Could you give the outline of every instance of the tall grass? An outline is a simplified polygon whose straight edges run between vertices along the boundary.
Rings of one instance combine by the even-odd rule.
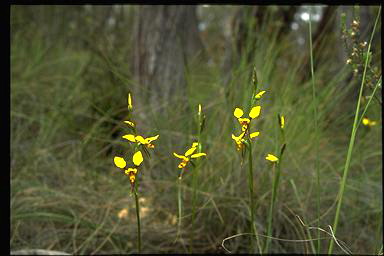
[[[365,83],[365,77],[367,69],[369,56],[370,51],[373,37],[380,14],[381,10],[381,6],[380,6],[374,26],[368,46],[365,62],[363,74],[362,78],[359,92],[359,96],[357,102],[354,120],[348,150],[346,161],[344,166],[343,175],[338,196],[338,202],[334,221],[333,226],[333,232],[336,234],[337,227],[340,214],[341,205],[345,189],[348,172],[355,140],[357,128],[360,123],[357,122],[359,119],[360,101],[361,103],[362,94]],[[331,240],[329,246],[328,250],[328,254],[332,254],[333,250],[334,240]]]
[[[301,68],[309,56],[298,51],[290,36],[277,40],[267,24],[254,39],[256,49],[251,63],[240,57],[240,64],[232,67],[228,85],[224,86],[220,63],[191,62],[188,78],[188,102],[160,102],[169,114],[166,120],[163,115],[149,116],[151,127],[141,126],[161,133],[152,163],[146,163],[139,180],[142,253],[176,253],[185,251],[184,244],[193,244],[193,253],[221,252],[220,243],[227,237],[249,231],[248,197],[247,174],[239,168],[240,157],[234,153],[233,142],[230,136],[236,126],[232,113],[236,105],[245,105],[250,96],[248,88],[254,63],[258,68],[259,89],[267,89],[262,102],[264,112],[256,125],[263,135],[252,150],[252,160],[254,168],[255,224],[258,231],[266,230],[269,204],[272,192],[270,167],[265,160],[265,153],[274,149],[275,137],[272,131],[276,126],[275,113],[283,113],[286,118],[285,136],[287,145],[279,183],[279,195],[275,203],[270,253],[303,253],[314,250],[308,247],[308,242],[277,241],[273,238],[304,240],[317,237],[296,221],[294,214],[299,215],[309,226],[315,226],[318,220],[316,178],[313,163],[318,156],[322,188],[320,211],[321,223],[332,223],[338,184],[345,162],[344,150],[349,138],[345,132],[353,122],[352,104],[347,96],[354,88],[354,81],[342,85],[349,73],[348,68],[340,68],[336,74],[329,75],[329,62],[320,63],[316,68],[316,96],[318,100],[318,155],[314,148],[313,101],[311,80],[304,80]],[[112,51],[105,51],[107,58],[103,58],[86,48],[75,48],[58,41],[47,41],[40,32],[33,33],[26,31],[12,31],[11,58],[11,249],[40,248],[64,251],[75,254],[136,253],[135,201],[127,192],[129,183],[114,166],[112,156],[127,149],[120,138],[125,128],[121,122],[126,112],[125,96],[133,85],[129,62]],[[369,253],[380,250],[382,238],[381,220],[382,214],[382,170],[381,125],[370,129],[358,128],[367,135],[364,140],[357,138],[352,154],[358,152],[359,158],[350,158],[348,182],[345,186],[343,205],[348,210],[341,210],[336,237],[345,242],[353,253]],[[186,113],[177,112],[176,104],[203,105],[206,118],[205,128],[201,136],[208,157],[200,166],[195,201],[196,206],[194,224],[184,222],[180,233],[186,243],[176,243],[178,206],[177,200],[177,160],[171,156],[171,152],[182,152],[190,143],[195,125],[191,120],[193,109]],[[184,173],[181,187],[184,214],[185,219],[192,217],[193,173]],[[226,247],[235,252],[249,252],[249,241],[247,237],[240,236],[226,241]],[[373,119],[380,120],[381,108],[371,107],[366,111]],[[117,213],[128,205],[128,218],[119,220]],[[146,105],[136,110],[139,116],[150,112]],[[212,34],[212,44],[220,45],[221,41],[217,34]],[[93,42],[98,48],[104,45],[100,42]],[[121,52],[130,51],[125,45]],[[334,253],[342,252],[335,246]]]
[[[315,147],[315,151],[316,157],[314,166],[316,171],[317,181],[317,217],[318,221],[317,222],[317,226],[320,227],[320,213],[321,197],[321,193],[319,163],[319,143],[318,138],[319,136],[317,111],[318,111],[317,107],[318,105],[316,96],[315,81],[314,69],[313,58],[312,35],[312,14],[310,9],[309,14],[309,41],[310,55],[311,77],[312,88],[313,100],[314,104],[313,105],[313,109],[314,117],[313,115],[315,131],[315,142],[314,140]],[[320,234],[320,228],[317,233],[317,254],[320,254],[321,247]]]

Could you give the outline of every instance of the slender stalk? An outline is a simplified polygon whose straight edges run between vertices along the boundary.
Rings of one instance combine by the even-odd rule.
[[[280,174],[280,164],[281,158],[279,155],[279,162],[275,164],[273,164],[273,169],[272,171],[274,179],[273,182],[272,194],[268,218],[267,236],[266,245],[265,243],[264,253],[268,253],[270,241],[272,239],[270,239],[272,232],[272,226],[273,214],[274,206],[277,195],[277,191]],[[276,173],[274,172],[275,166],[276,165],[277,166],[277,170]]]
[[[253,179],[252,160],[252,147],[250,142],[249,145],[249,164],[248,162],[249,171],[248,184],[249,188],[250,204],[250,218],[251,216],[250,229],[252,234],[255,235],[254,228],[253,229],[254,221],[254,210],[253,187]],[[255,252],[254,251],[253,236],[250,238],[251,246],[251,253]]]
[[[179,237],[181,228],[181,224],[182,210],[182,206],[181,189],[181,177],[179,177],[177,182],[178,184],[178,225],[177,238]]]
[[[321,202],[320,198],[321,192],[320,181],[319,158],[319,132],[318,125],[317,104],[317,100],[315,88],[315,78],[314,74],[313,55],[312,39],[311,20],[311,9],[309,12],[309,36],[310,52],[311,74],[313,98],[314,125],[315,127],[315,153],[316,157],[315,162],[315,167],[317,178],[317,226],[320,227],[320,208]],[[321,244],[320,235],[320,229],[318,229],[317,234],[317,254],[320,254],[320,248]]]
[[[351,157],[357,130],[358,124],[358,116],[362,94],[363,89],[365,80],[366,72],[368,64],[368,59],[372,41],[373,37],[380,14],[381,10],[381,5],[378,12],[378,13],[372,33],[368,47],[367,52],[364,68],[363,75],[360,88],[358,100],[356,108],[354,121],[350,139],[346,161],[344,168],[342,180],[341,182],[338,196],[339,196],[335,217],[333,225],[333,231],[336,236],[337,227],[340,213],[340,211],[343,197],[345,188],[346,180],[348,173]],[[329,245],[328,254],[333,254],[333,249],[334,241],[332,238]]]
[[[137,189],[134,190],[134,191],[136,207],[137,223],[137,232],[138,230],[137,239],[137,244],[138,252],[140,255],[141,251],[141,238],[140,221],[140,213],[138,197]]]
[[[197,183],[197,173],[199,168],[196,166],[195,170],[193,172],[192,183],[193,188],[192,203],[192,220],[191,227],[192,225],[191,238],[189,250],[189,253],[192,253],[192,247],[193,235],[196,211],[196,205],[197,189],[196,191]]]
[[[196,158],[196,166],[193,172],[192,177],[193,194],[192,199],[192,228],[191,237],[193,238],[193,233],[196,215],[196,208],[197,192],[198,172],[199,174],[200,164],[199,166],[200,161]],[[201,106],[199,105],[198,119],[197,121],[198,141],[198,145],[197,152],[201,154],[201,125],[202,119]],[[189,253],[192,253],[192,243],[193,239],[192,238],[191,241],[189,249]]]
[[[270,239],[271,241],[272,227],[272,223],[274,206],[277,196],[278,187],[280,174],[281,172],[281,166],[282,158],[284,151],[286,147],[284,130],[282,126],[281,125],[281,117],[278,113],[279,125],[278,129],[280,130],[280,142],[282,143],[279,143],[279,136],[277,131],[276,134],[276,142],[277,140],[276,147],[282,145],[279,152],[278,157],[278,161],[273,163],[272,172],[273,181],[272,192],[270,207],[268,216],[267,237],[266,243],[264,249],[264,253],[268,253],[269,249]],[[275,166],[277,166],[277,171],[275,174]]]
[[[248,164],[249,169],[248,184],[249,188],[250,204],[250,213],[251,221],[250,226],[251,232],[253,235],[251,238],[251,249],[252,253],[254,252],[253,237],[254,236],[256,236],[258,249],[260,253],[261,252],[261,248],[259,240],[257,233],[256,226],[254,222],[254,200],[253,193],[254,195],[253,186],[253,174],[252,155],[252,147],[251,142],[252,141],[248,140],[249,157]]]

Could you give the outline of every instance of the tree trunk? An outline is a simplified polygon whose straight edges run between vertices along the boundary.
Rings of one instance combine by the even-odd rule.
[[[137,83],[134,89],[135,97],[140,100],[141,104],[148,105],[152,111],[157,112],[170,103],[184,102],[186,98],[186,91],[185,68],[189,58],[198,52],[203,46],[198,34],[196,12],[196,6],[181,6],[140,6],[136,17],[134,46],[135,50],[134,55],[134,76]]]

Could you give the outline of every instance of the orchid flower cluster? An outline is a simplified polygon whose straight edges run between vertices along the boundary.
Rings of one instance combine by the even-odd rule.
[[[199,152],[199,149],[196,154],[195,151],[200,147],[201,149],[201,145],[200,141],[196,141],[198,142],[193,142],[191,146],[184,154],[185,155],[180,155],[175,152],[172,154],[176,157],[182,160],[177,167],[182,170],[181,171],[179,177],[180,179],[185,168],[190,161],[193,165],[193,163],[192,159],[198,158],[204,156],[206,156],[206,153]],[[199,104],[198,107],[197,119],[198,125],[198,136],[200,139],[200,135],[205,123],[205,115],[203,115],[202,110],[201,104]]]
[[[138,172],[138,167],[142,164],[143,160],[143,155],[141,151],[145,152],[149,156],[148,149],[152,149],[156,147],[152,142],[158,139],[159,135],[154,136],[146,138],[136,133],[136,127],[135,123],[131,120],[125,120],[124,123],[128,124],[134,134],[126,134],[121,137],[127,140],[130,142],[134,143],[134,153],[132,157],[132,161],[133,165],[131,164],[127,164],[126,160],[123,157],[117,156],[114,157],[114,162],[117,167],[125,170],[125,174],[129,176],[130,181],[131,185],[131,189],[133,190]],[[131,94],[129,92],[128,97],[128,106],[129,116],[133,109],[132,102]]]
[[[232,139],[234,140],[236,147],[238,151],[242,150],[242,155],[244,155],[245,147],[247,139],[254,139],[260,135],[260,131],[250,132],[250,127],[252,120],[258,118],[261,114],[261,105],[257,105],[252,107],[248,115],[250,117],[244,117],[244,111],[240,107],[236,107],[233,114],[237,119],[241,127],[241,134],[238,136],[232,134]],[[258,102],[266,91],[262,90],[254,95],[252,101],[258,104]],[[266,155],[266,160],[273,162],[277,162],[278,158],[270,153]],[[284,127],[284,116],[279,117],[279,124],[281,129],[285,128]]]

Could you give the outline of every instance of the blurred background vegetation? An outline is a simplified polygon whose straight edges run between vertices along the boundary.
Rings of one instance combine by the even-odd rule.
[[[267,91],[262,100],[262,114],[256,125],[261,134],[254,145],[254,177],[257,231],[265,235],[272,186],[271,167],[264,159],[266,154],[274,151],[278,112],[285,116],[287,144],[273,224],[273,237],[293,240],[308,239],[308,234],[295,215],[311,226],[316,226],[316,185],[313,107],[308,39],[309,8],[312,13],[314,66],[320,130],[319,147],[321,182],[321,229],[333,224],[338,190],[353,122],[362,72],[362,63],[345,64],[352,53],[346,49],[341,36],[340,15],[344,11],[348,30],[353,19],[360,19],[358,42],[369,41],[378,10],[378,6],[361,6],[358,11],[351,6],[126,6],[119,5],[103,6],[18,6],[11,6],[11,231],[10,250],[33,249],[57,250],[75,254],[136,253],[136,221],[134,199],[130,194],[129,179],[112,163],[115,154],[127,154],[128,144],[120,137],[129,131],[122,121],[127,117],[127,93],[133,94],[134,117],[140,134],[147,136],[160,135],[152,157],[139,173],[140,186],[143,253],[186,253],[186,246],[192,244],[195,253],[222,252],[221,243],[225,237],[249,231],[247,174],[230,135],[238,129],[233,113],[234,108],[246,105],[251,93],[250,80],[253,68],[257,70],[259,88]],[[361,126],[358,131],[336,236],[354,253],[372,254],[382,252],[382,147],[381,88],[368,110],[366,116],[379,124],[371,127]],[[191,175],[186,173],[183,183],[185,215],[182,232],[183,240],[176,240],[178,160],[172,156],[172,152],[182,153],[197,135],[195,119],[198,104],[202,104],[207,123],[202,134],[203,151],[208,155],[199,173],[197,224],[193,230],[190,225]],[[381,18],[373,40],[368,80],[374,85],[381,73]],[[271,240],[272,253],[312,253],[310,243]],[[249,237],[241,236],[226,242],[226,247],[233,252],[248,252]],[[325,253],[330,238],[322,233],[321,252]],[[119,219],[118,214],[124,208],[128,209],[128,217]],[[364,91],[364,97],[373,93],[368,85]],[[336,246],[334,253],[343,252]]]

